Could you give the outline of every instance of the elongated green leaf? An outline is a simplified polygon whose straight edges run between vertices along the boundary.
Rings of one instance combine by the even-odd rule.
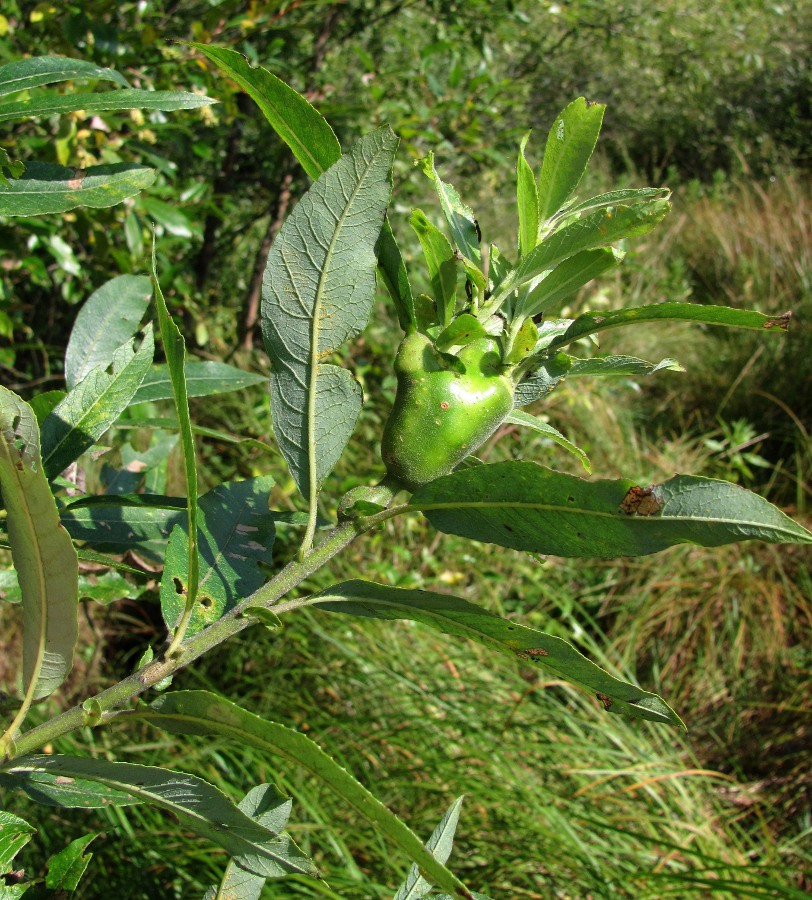
[[[217,735],[242,746],[252,746],[264,752],[282,757],[303,768],[322,782],[392,841],[405,853],[437,884],[457,897],[468,898],[469,894],[463,884],[425,849],[417,836],[352,776],[311,740],[304,735],[282,725],[267,721],[222,698],[205,691],[183,691],[166,694],[153,701],[149,708],[140,708],[129,715],[145,719],[155,725],[176,734]]]
[[[18,758],[7,770],[10,775],[22,778],[46,774],[68,779],[83,779],[131,795],[139,800],[169,811],[181,821],[183,826],[223,847],[243,867],[257,874],[275,877],[288,873],[315,874],[316,870],[311,861],[302,855],[288,838],[278,836],[239,810],[222,792],[196,776],[148,766],[78,757],[33,755]]]
[[[268,497],[274,482],[270,475],[244,481],[223,483],[200,498],[198,514],[200,577],[195,607],[186,634],[192,636],[217,619],[264,583],[265,575],[260,565],[271,563],[275,531],[275,515],[268,510]],[[170,628],[175,625],[183,609],[188,587],[187,557],[172,545],[175,540],[185,547],[186,535],[178,524],[179,537],[171,536],[161,587],[161,603],[164,620]]]
[[[252,789],[237,806],[240,810],[276,834],[280,833],[286,825],[292,806],[291,800],[283,797],[273,785],[263,784]],[[213,896],[222,900],[259,900],[266,878],[244,870],[231,860],[226,869],[219,890],[215,888]]]
[[[74,388],[94,367],[106,368],[112,361],[114,352],[123,344],[134,336],[147,308],[152,292],[151,280],[145,276],[121,275],[108,281],[93,293],[82,307],[75,321],[66,350],[65,371],[67,388]]]
[[[551,350],[592,334],[612,328],[643,322],[664,321],[688,321],[714,325],[780,331],[787,330],[790,318],[789,312],[778,316],[770,316],[754,311],[715,306],[676,302],[664,302],[651,305],[604,312],[586,313],[576,318],[565,333],[556,338],[550,345]]]
[[[24,100],[0,104],[0,122],[23,118],[46,116],[81,110],[88,113],[93,112],[141,109],[168,111],[199,108],[217,102],[212,99],[199,94],[176,91],[150,91],[126,88],[119,90],[96,93],[76,94],[64,94],[48,93]]]
[[[608,207],[615,207],[621,205],[627,206],[639,202],[650,200],[668,200],[671,194],[669,188],[641,188],[637,189],[624,189],[607,192],[569,206],[562,217],[565,219],[572,215],[579,215]]]
[[[539,216],[542,223],[556,213],[578,185],[594,150],[601,128],[605,106],[597,103],[590,103],[581,97],[569,104],[558,116],[549,133],[539,177]]]
[[[47,477],[54,478],[95,443],[118,418],[127,406],[144,377],[153,358],[154,345],[151,326],[143,331],[140,346],[135,350],[135,341],[129,341],[115,351],[109,371],[95,368],[59,403],[44,421],[42,429],[43,463]]]
[[[341,157],[341,150],[338,140],[328,124],[306,99],[263,67],[252,67],[240,53],[228,49],[197,43],[190,43],[219,67],[253,99],[276,132],[291,149],[309,177],[315,180]]]
[[[187,397],[209,396],[215,394],[241,390],[247,387],[267,383],[266,376],[246,371],[218,361],[187,361],[185,365]],[[153,367],[148,371],[130,403],[134,405],[145,402],[172,399],[172,389],[168,366],[160,364]]]
[[[525,158],[525,149],[530,135],[529,131],[521,141],[517,164],[517,201],[519,225],[518,238],[518,247],[520,257],[524,256],[534,249],[539,237],[539,203],[538,188],[533,170]]]
[[[40,454],[40,436],[33,410],[15,394],[0,385],[0,487],[7,512],[6,527],[22,596],[23,625],[23,682],[26,693],[32,692],[34,699],[46,697],[59,687],[72,668],[74,651],[78,635],[78,560],[70,538],[60,524],[56,506],[45,475]]]
[[[347,370],[323,363],[324,358],[365,327],[374,296],[376,259],[374,252],[391,192],[391,173],[397,141],[388,126],[366,136],[311,187],[282,227],[270,252],[263,280],[262,324],[265,347],[271,359],[271,402],[276,438],[302,495],[311,502],[343,451],[361,407],[361,387]]]
[[[438,530],[514,549],[561,556],[602,558],[647,555],[680,543],[692,543],[708,547],[752,539],[776,543],[812,543],[812,534],[758,495],[728,482],[693,476],[676,476],[661,484],[645,489],[626,479],[589,482],[527,462],[503,462],[459,471],[423,486],[412,496],[411,505],[422,512]]]
[[[185,610],[184,623],[195,607],[199,581],[198,530],[198,482],[196,464],[195,446],[189,409],[185,372],[186,353],[184,340],[169,312],[159,282],[156,269],[155,244],[153,240],[152,255],[152,273],[158,321],[172,388],[176,414],[178,418],[181,447],[183,453],[185,480],[187,496],[186,543],[187,548],[183,596]],[[183,635],[177,634],[177,640]]]
[[[468,260],[478,266],[481,261],[480,238],[477,224],[472,210],[462,202],[455,188],[441,180],[434,165],[434,154],[430,151],[427,156],[416,163],[433,184],[437,193],[443,213],[450,228],[453,240],[459,250]]]
[[[549,359],[544,361],[538,370],[527,379],[518,384],[515,394],[515,406],[523,406],[541,398],[567,377],[590,376],[604,377],[608,376],[651,375],[663,370],[682,372],[683,368],[675,359],[667,358],[655,363],[629,356],[600,356],[592,358],[579,359],[559,351]]]
[[[81,508],[65,511],[61,515],[62,524],[74,540],[83,542],[86,547],[109,553],[124,553],[130,550],[155,562],[162,562],[172,528],[185,517],[182,510],[142,507],[129,508],[118,505],[115,498],[110,498],[110,505]]]
[[[426,844],[426,849],[430,851],[434,857],[443,863],[447,862],[452,849],[454,836],[459,818],[463,797],[459,797],[452,804]],[[426,895],[433,886],[421,876],[418,867],[413,863],[405,880],[396,893],[394,900],[418,900]]]
[[[419,622],[448,634],[467,638],[541,667],[598,695],[606,709],[612,712],[682,726],[681,720],[661,698],[615,678],[593,663],[562,639],[504,619],[461,598],[432,592],[394,588],[354,579],[322,591],[310,598],[316,608],[358,616],[385,619],[405,619]],[[494,467],[481,466],[464,471],[468,473]]]
[[[414,209],[410,218],[410,223],[419,239],[427,266],[433,294],[437,304],[439,323],[446,327],[450,324],[455,310],[457,278],[457,262],[453,248],[447,238],[431,223],[420,209]]]
[[[578,458],[586,472],[591,473],[591,465],[585,452],[570,441],[554,427],[531,415],[520,410],[515,410],[504,419],[505,424],[513,424],[529,428],[558,444]]]
[[[21,60],[0,66],[0,96],[48,84],[70,80],[85,79],[112,81],[124,87],[129,87],[127,80],[115,70],[101,67],[83,60],[59,56],[43,56]]]
[[[582,251],[608,246],[619,240],[648,233],[663,219],[670,209],[668,201],[656,200],[629,207],[622,206],[598,212],[577,220],[553,233],[528,254],[502,282],[489,307],[496,309],[511,292],[551,268]]]
[[[415,303],[405,264],[388,219],[387,218],[381,231],[376,249],[379,275],[395,305],[401,327],[405,331],[410,331],[418,324],[415,309]]]
[[[560,306],[584,285],[620,264],[625,256],[624,252],[613,249],[597,249],[580,252],[557,265],[528,295],[521,304],[521,315],[534,316]]]
[[[149,167],[126,163],[97,166],[86,169],[72,169],[53,164],[32,162],[27,164],[25,176],[0,186],[0,215],[11,216],[28,216],[44,214],[61,213],[80,206],[95,208],[104,208],[112,206],[136,194],[153,183],[157,174]]]
[[[88,846],[99,834],[92,833],[74,840],[63,850],[50,858],[45,883],[47,888],[54,891],[69,892],[75,891],[92,857],[92,853],[84,853]]]

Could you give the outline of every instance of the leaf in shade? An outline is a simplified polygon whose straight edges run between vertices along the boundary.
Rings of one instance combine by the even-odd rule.
[[[407,331],[417,324],[414,298],[403,258],[387,218],[381,231],[376,249],[379,275],[395,305],[402,330]]]
[[[59,56],[42,56],[17,61],[0,66],[0,96],[45,85],[69,80],[86,79],[110,81],[129,88],[127,80],[113,69],[100,67],[83,60]]]
[[[93,112],[141,109],[168,111],[199,108],[217,102],[212,99],[199,94],[177,91],[152,91],[126,88],[119,90],[87,94],[73,93],[63,94],[47,92],[28,99],[0,104],[0,122],[16,119],[46,116],[76,111]]]
[[[106,368],[112,360],[115,351],[134,336],[148,306],[152,291],[150,279],[145,276],[121,275],[105,283],[88,298],[77,315],[67,346],[65,362],[65,375],[68,388],[74,388],[94,367]]]
[[[304,856],[287,836],[278,836],[240,810],[218,789],[193,775],[140,765],[91,758],[33,755],[15,759],[7,770],[8,774],[24,779],[46,773],[64,779],[83,779],[131,795],[141,801],[168,811],[177,817],[183,826],[223,847],[241,866],[259,875],[274,877],[294,873],[314,875],[316,870],[312,862]]]
[[[104,208],[112,206],[150,186],[157,176],[153,169],[138,164],[124,163],[97,166],[86,169],[72,169],[49,163],[27,163],[24,176],[0,186],[0,215],[11,216],[28,216],[66,212],[77,207]]]
[[[658,696],[615,678],[582,655],[565,640],[507,620],[461,598],[425,591],[395,588],[354,579],[322,591],[310,598],[310,603],[318,609],[370,618],[416,621],[445,633],[470,639],[499,651],[546,669],[559,677],[583,687],[596,694],[606,709],[611,712],[681,726],[682,722],[673,710]],[[492,466],[482,466],[465,472],[475,472]]]
[[[69,536],[61,525],[55,502],[46,478],[40,456],[40,434],[33,411],[20,397],[0,386],[0,485],[7,514],[6,526],[21,593],[23,620],[23,687],[35,699],[47,697],[60,686],[72,668],[74,651],[78,635],[78,559]]]
[[[387,126],[360,139],[354,148],[314,183],[283,225],[270,252],[263,280],[262,325],[266,349],[271,359],[271,402],[276,438],[302,495],[311,502],[348,442],[361,406],[361,387],[347,370],[322,362],[330,354],[365,327],[375,293],[375,250],[391,189],[391,174],[397,139]]]
[[[308,737],[283,725],[267,721],[227,700],[205,691],[177,691],[158,697],[148,708],[140,707],[128,715],[147,720],[156,726],[176,734],[216,735],[240,745],[253,747],[263,752],[280,756],[301,767],[328,787],[401,849],[441,888],[467,897],[464,884],[425,849],[417,836],[352,776]]]
[[[136,350],[137,339],[128,341],[114,352],[109,369],[96,368],[87,374],[52,411],[42,424],[43,465],[48,478],[54,478],[93,445],[119,417],[127,407],[152,362],[154,347],[152,329],[150,325],[141,333],[142,339]]]
[[[539,178],[539,218],[542,223],[556,213],[576,188],[580,181],[595,147],[601,128],[605,106],[597,103],[590,103],[582,97],[572,102],[559,114],[548,136]]]
[[[198,397],[240,390],[250,386],[267,383],[267,376],[245,371],[219,361],[187,361],[185,365],[187,393],[188,397]],[[150,369],[130,402],[130,406],[145,402],[172,399],[173,394],[167,365],[161,364]]]
[[[421,487],[412,497],[411,506],[422,511],[437,530],[518,550],[569,557],[606,558],[647,555],[684,542],[709,547],[753,539],[776,543],[812,543],[812,534],[764,499],[730,482],[694,476],[675,476],[662,484],[644,488],[627,479],[590,482],[528,462],[504,462],[456,472]]]
[[[459,818],[463,797],[459,797],[453,802],[432,834],[425,848],[430,851],[434,857],[443,863],[447,862],[452,849],[454,836]],[[426,895],[433,886],[422,877],[417,866],[413,863],[406,878],[397,891],[394,900],[418,900]]]
[[[130,507],[118,505],[116,497],[109,497],[109,505],[98,505],[62,511],[61,516],[62,524],[74,540],[83,542],[85,546],[102,552],[122,554],[131,551],[159,564],[163,560],[169,536],[175,524],[185,519],[185,510],[179,510],[151,507]]]
[[[792,314],[786,313],[774,317],[750,310],[742,310],[720,306],[675,302],[664,302],[647,306],[600,312],[591,312],[578,316],[564,333],[556,338],[550,345],[551,350],[565,345],[586,336],[613,328],[644,322],[665,321],[687,321],[713,325],[767,330],[781,332],[787,329]]]
[[[200,576],[197,599],[187,632],[191,636],[218,619],[238,602],[262,585],[266,579],[260,564],[271,564],[275,532],[275,514],[268,511],[268,497],[274,482],[272,477],[264,476],[244,481],[224,483],[200,498],[198,513],[198,540],[200,559]],[[161,604],[164,620],[169,628],[173,627],[183,609],[183,599],[188,588],[188,567],[185,552],[173,547],[173,539],[184,549],[186,538],[180,524],[171,538],[161,588]]]

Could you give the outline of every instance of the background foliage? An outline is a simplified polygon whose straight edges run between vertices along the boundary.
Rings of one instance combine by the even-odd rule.
[[[219,78],[183,41],[211,42],[238,50],[308,94],[347,145],[372,126],[388,122],[401,137],[392,221],[400,237],[412,205],[432,209],[431,188],[410,162],[432,149],[445,176],[481,214],[486,239],[506,243],[516,145],[529,126],[544,131],[558,110],[579,93],[608,104],[596,182],[666,183],[675,190],[675,212],[664,228],[638,243],[620,273],[587,290],[579,302],[591,307],[684,299],[796,314],[781,350],[737,333],[653,328],[645,357],[675,356],[689,371],[641,381],[561,388],[544,409],[553,423],[587,450],[598,475],[632,474],[644,483],[686,470],[736,479],[805,514],[812,459],[809,344],[812,307],[809,167],[811,11],[807,3],[674,0],[662,4],[414,0],[268,3],[228,1],[5,3],[0,8],[0,63],[42,53],[72,55],[121,70],[134,87],[195,90],[220,99],[219,105],[185,113],[76,114],[13,124],[0,142],[12,157],[80,167],[123,160],[148,163],[160,173],[154,187],[119,207],[0,221],[0,379],[23,396],[60,384],[65,339],[81,302],[114,274],[144,274],[153,226],[161,283],[190,346],[201,358],[228,358],[261,373],[268,363],[254,347],[261,272],[271,239],[307,182],[245,95]],[[455,855],[461,875],[503,897],[789,896],[808,889],[811,782],[803,754],[809,743],[810,561],[808,551],[745,546],[711,553],[679,547],[653,560],[576,566],[552,559],[533,564],[431,533],[417,523],[389,525],[340,576],[368,575],[402,587],[449,587],[548,630],[555,628],[603,665],[671,697],[692,729],[686,739],[601,714],[579,694],[409,626],[305,621],[280,634],[251,633],[227,653],[184,674],[176,686],[207,687],[226,679],[242,701],[306,731],[324,743],[426,837],[453,796],[468,792]],[[164,825],[158,814],[127,808],[87,826],[101,830],[82,896],[192,896],[218,877],[224,861]],[[376,835],[291,770],[279,782],[295,798],[293,836],[340,877],[328,886],[288,882],[272,896],[391,897],[387,852]],[[138,657],[160,626],[155,584],[145,594],[109,608],[86,604],[85,640],[95,648],[74,676],[77,696]],[[393,315],[382,301],[370,330],[351,352],[369,397],[392,395]],[[271,428],[266,393],[254,388],[194,411],[198,423],[266,440]],[[261,445],[202,441],[204,489],[229,476],[266,474],[276,461]],[[366,408],[350,455],[333,477],[337,494],[383,469],[373,449],[387,406]],[[143,443],[135,414],[111,437],[113,460],[182,483],[178,461]],[[197,772],[249,787],[263,763],[230,747],[199,744]],[[100,737],[94,752],[116,758],[173,752],[169,737],[129,729]],[[76,835],[76,823],[59,813],[25,852],[32,866]],[[139,884],[117,862],[125,855],[143,867]],[[523,452],[509,435],[490,456]],[[295,506],[293,484],[278,486],[279,503]],[[641,352],[609,336],[604,350]],[[4,641],[15,626],[3,606]]]

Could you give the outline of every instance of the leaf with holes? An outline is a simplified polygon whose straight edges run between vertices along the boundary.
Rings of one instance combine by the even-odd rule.
[[[216,620],[264,583],[265,575],[261,566],[271,564],[275,530],[275,514],[268,511],[268,496],[274,483],[270,475],[243,481],[222,484],[200,498],[198,512],[198,548],[200,560],[200,575],[197,598],[187,633],[191,636]],[[182,611],[188,585],[188,559],[184,527],[178,523],[170,539],[161,586],[161,604],[164,620],[170,629],[175,625]]]

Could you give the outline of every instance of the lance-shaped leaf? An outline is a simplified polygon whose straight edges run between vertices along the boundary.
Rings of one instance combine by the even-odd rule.
[[[238,808],[265,827],[277,834],[283,831],[289,817],[293,801],[283,796],[272,784],[264,784],[251,789],[239,804]],[[230,900],[259,900],[266,878],[247,871],[230,860],[219,888],[212,888],[206,896],[216,900],[220,898]]]
[[[455,310],[457,279],[457,262],[453,248],[448,240],[428,219],[421,209],[414,209],[410,218],[410,222],[421,244],[438,310],[438,320],[441,325],[449,326]]]
[[[391,190],[391,171],[398,140],[387,126],[364,137],[311,187],[282,227],[269,255],[263,280],[262,325],[266,349],[271,359],[271,403],[276,437],[301,493],[308,499],[314,498],[325,477],[336,463],[350,437],[361,406],[361,387],[348,371],[322,361],[350,338],[360,333],[366,324],[375,292],[375,249]]]
[[[11,216],[27,216],[65,212],[77,207],[104,208],[112,206],[150,186],[157,176],[153,169],[138,164],[124,163],[96,166],[85,169],[73,169],[49,163],[27,163],[24,176],[0,186],[0,215]]]
[[[515,394],[515,406],[523,406],[543,397],[567,377],[649,375],[665,370],[683,372],[683,367],[674,359],[666,358],[657,363],[625,355],[613,356],[603,356],[581,359],[573,357],[559,351],[543,362],[536,372],[518,385]]]
[[[583,251],[565,260],[559,264],[531,290],[521,304],[521,315],[534,316],[560,306],[584,285],[620,264],[625,256],[623,252],[612,248]]]
[[[275,515],[268,510],[268,497],[274,482],[270,475],[243,481],[222,484],[200,498],[198,513],[198,541],[200,561],[200,574],[196,601],[186,634],[191,636],[216,620],[265,582],[265,574],[259,565],[271,563],[275,531]],[[188,556],[186,552],[186,536],[182,527],[177,524],[170,540],[161,587],[161,604],[164,620],[170,629],[175,626],[183,609],[188,589]]]
[[[123,89],[98,93],[74,94],[43,93],[29,99],[0,104],[0,122],[23,118],[46,116],[79,110],[90,112],[142,109],[168,111],[199,108],[217,102],[212,99],[199,94],[177,91],[152,91],[133,89]]]
[[[591,473],[591,465],[585,452],[570,441],[554,427],[531,415],[520,410],[515,410],[504,419],[504,424],[513,424],[529,428],[558,444],[578,458],[586,472]]]
[[[470,898],[470,894],[460,880],[426,850],[417,836],[352,776],[308,737],[283,725],[267,721],[227,700],[205,691],[181,691],[166,694],[156,699],[148,708],[141,707],[127,715],[145,719],[155,725],[176,734],[216,735],[241,746],[251,746],[263,752],[283,757],[300,766],[328,787],[406,853],[437,885],[461,898]]]
[[[489,301],[488,310],[495,311],[513,291],[570,257],[582,251],[608,246],[619,240],[648,233],[663,219],[670,209],[670,204],[664,200],[653,200],[630,207],[622,206],[597,212],[579,219],[553,233],[522,259],[515,269],[502,281],[494,297]]]
[[[661,698],[615,678],[590,661],[564,640],[505,619],[461,598],[425,591],[395,588],[355,579],[322,591],[309,599],[319,609],[371,618],[413,620],[451,635],[468,638],[494,649],[539,666],[598,695],[606,709],[612,712],[682,726],[681,720]],[[494,466],[482,466],[466,472],[480,471]]]
[[[648,200],[668,200],[671,194],[670,188],[651,188],[623,189],[607,192],[568,206],[560,218],[566,219],[573,215],[581,216],[585,213],[608,207],[625,206]]]
[[[129,88],[127,80],[115,70],[101,67],[83,60],[60,56],[44,56],[21,60],[0,66],[0,96],[49,84],[70,80],[86,79],[110,81]]]
[[[54,478],[96,442],[118,418],[128,405],[152,362],[154,347],[151,325],[142,334],[140,345],[136,350],[137,340],[130,340],[114,352],[112,362],[107,369],[96,368],[87,374],[48,415],[42,425],[42,441],[43,463],[48,478]]]
[[[341,157],[340,145],[334,133],[326,121],[304,97],[263,67],[252,67],[243,55],[233,50],[197,43],[190,43],[222,70],[252,98],[276,132],[289,147],[310,178],[315,180]]]
[[[539,235],[539,205],[538,188],[533,170],[525,157],[525,149],[530,135],[530,131],[521,140],[517,163],[517,201],[519,225],[518,238],[518,245],[520,257],[525,255],[535,248]]]
[[[453,240],[460,252],[471,262],[478,266],[481,261],[479,228],[471,208],[463,203],[454,187],[442,181],[437,172],[434,163],[434,154],[430,151],[427,156],[416,163],[433,183],[440,202],[441,208],[451,231]]]
[[[663,321],[685,321],[724,326],[758,329],[781,332],[787,329],[791,314],[787,313],[776,316],[770,316],[751,310],[742,310],[725,307],[676,302],[664,302],[659,304],[602,312],[590,312],[577,317],[563,334],[555,338],[549,346],[550,351],[586,336],[613,328],[644,322]]]
[[[444,863],[448,860],[452,849],[454,836],[459,818],[463,797],[459,797],[451,805],[434,831],[426,844],[426,848],[439,860]],[[399,888],[393,900],[417,900],[426,896],[433,886],[422,877],[417,866],[413,864],[405,880]]]
[[[92,857],[93,853],[85,853],[88,845],[98,836],[98,832],[82,836],[73,841],[63,850],[49,859],[45,885],[49,890],[64,893],[75,891]]]
[[[205,360],[207,361],[187,361],[185,365],[187,397],[209,396],[215,394],[241,390],[247,387],[267,383],[266,376],[243,370],[222,362]],[[134,405],[145,402],[172,399],[173,393],[168,367],[162,363],[153,367],[148,371],[129,404]]]
[[[57,509],[42,467],[39,430],[32,409],[14,393],[0,386],[0,487],[7,512],[6,527],[22,596],[23,632],[23,685],[27,696],[36,699],[48,696],[62,683],[71,669],[78,632],[78,560],[70,538],[60,523]]]
[[[149,277],[143,276],[121,275],[108,281],[93,293],[84,304],[76,318],[68,343],[65,360],[65,377],[68,388],[74,388],[94,367],[106,368],[112,360],[115,351],[134,336],[147,309],[152,292],[152,287]]]
[[[601,128],[605,106],[587,101],[582,97],[572,102],[559,114],[548,136],[539,179],[539,216],[542,223],[556,213],[578,185],[594,150]]]
[[[709,547],[753,539],[774,543],[812,543],[812,534],[764,499],[733,483],[696,476],[675,476],[664,483],[644,488],[627,479],[588,482],[529,462],[503,462],[455,472],[421,487],[412,497],[411,506],[422,511],[437,530],[514,549],[568,557],[603,558],[647,555],[683,542]]]
[[[259,875],[274,877],[294,873],[313,875],[317,872],[312,862],[299,851],[287,836],[279,836],[241,811],[219,790],[196,776],[147,766],[89,758],[33,755],[16,759],[6,772],[23,779],[46,773],[65,779],[84,779],[129,794],[139,800],[164,809],[177,816],[183,826],[223,847],[241,866]]]

